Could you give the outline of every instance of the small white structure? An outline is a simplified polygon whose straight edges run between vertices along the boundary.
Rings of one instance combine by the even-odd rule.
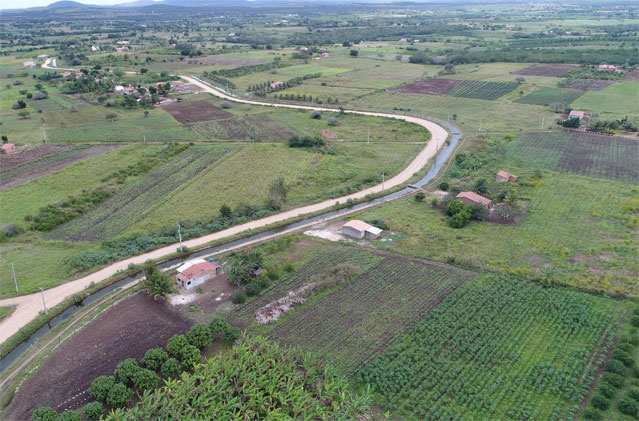
[[[188,290],[207,281],[217,276],[221,269],[211,258],[208,262],[202,259],[195,259],[185,263],[177,269],[178,274],[176,276],[177,285]]]
[[[26,67],[32,68],[36,66],[36,63],[32,61],[28,61],[23,63],[23,66]]]
[[[366,238],[375,239],[379,238],[383,230],[380,229],[360,220],[352,220],[345,223],[342,227],[342,234],[353,238],[360,239]]]
[[[40,54],[42,55],[38,55],[37,58],[40,59],[46,58],[50,57],[46,54]]]

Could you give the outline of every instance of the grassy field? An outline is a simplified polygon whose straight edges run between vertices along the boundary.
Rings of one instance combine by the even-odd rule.
[[[14,307],[8,306],[1,306],[0,309],[0,321],[7,317],[8,317],[12,314],[15,309]]]
[[[547,289],[532,283],[483,276],[460,287],[424,316],[415,329],[384,355],[361,372],[359,378],[379,392],[381,405],[403,419],[459,419],[572,419],[594,382],[596,375],[615,339],[614,324],[619,317],[614,300],[555,288]]]
[[[599,114],[602,119],[609,119],[613,116],[623,116],[627,115],[636,119],[639,114],[639,105],[637,98],[639,95],[639,82],[618,82],[600,91],[591,91],[586,93],[578,99],[572,104],[573,108],[593,112]]]
[[[440,210],[410,198],[400,200],[362,213],[358,217],[362,219],[381,218],[389,224],[391,230],[402,233],[398,241],[387,247],[402,254],[439,261],[458,262],[463,265],[533,278],[545,278],[588,289],[639,295],[637,277],[639,266],[635,257],[639,246],[634,231],[638,212],[635,205],[636,188],[622,183],[548,171],[541,171],[542,181],[531,187],[519,186],[518,193],[527,211],[522,222],[510,225],[481,222],[472,222],[465,229],[457,230],[447,225]],[[479,157],[486,162],[474,171],[462,173],[451,167],[449,181],[452,187],[468,191],[479,178],[493,179],[498,170],[505,169],[524,178],[534,177],[533,169],[514,165],[510,162],[497,159],[500,151]],[[478,139],[465,147],[465,152],[478,154],[477,150],[489,150],[485,140]],[[496,196],[505,185],[488,181],[489,194]]]
[[[491,100],[495,100],[513,91],[519,85],[515,82],[490,82],[474,80],[464,80],[456,85],[453,89],[446,93],[447,95],[457,97]]]
[[[525,104],[547,105],[555,103],[558,104],[564,104],[568,105],[585,93],[583,91],[555,88],[541,88],[543,89],[536,90],[522,97],[515,100],[515,102]]]

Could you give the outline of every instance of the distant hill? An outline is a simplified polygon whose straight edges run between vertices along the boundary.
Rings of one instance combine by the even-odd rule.
[[[91,7],[92,5],[83,4],[78,2],[67,0],[61,0],[63,1],[58,1],[50,4],[46,7],[49,8],[68,8],[87,7]]]

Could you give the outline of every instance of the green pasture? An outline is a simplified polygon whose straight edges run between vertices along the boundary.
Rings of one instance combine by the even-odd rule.
[[[573,109],[583,110],[595,113],[600,115],[602,119],[609,119],[614,116],[623,116],[628,115],[636,120],[639,115],[639,82],[622,81],[614,84],[600,91],[590,91],[586,93],[578,99],[572,103]]]

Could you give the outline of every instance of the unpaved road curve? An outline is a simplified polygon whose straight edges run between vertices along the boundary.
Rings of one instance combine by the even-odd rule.
[[[295,217],[332,208],[336,201],[343,203],[349,199],[361,199],[369,194],[382,192],[382,185],[380,184],[353,194],[294,209],[249,222],[184,242],[188,248],[193,248],[253,229],[257,229]],[[149,259],[158,259],[175,252],[180,244],[175,244],[114,263],[100,270],[78,279],[50,289],[44,292],[46,303],[49,308],[53,307],[74,294],[82,291],[92,282],[97,283],[113,275],[120,270],[126,270],[130,264],[142,264]],[[431,133],[431,139],[427,145],[405,169],[395,176],[385,181],[384,188],[388,189],[405,183],[417,172],[422,169],[444,144],[449,134],[444,128],[433,122],[415,117],[385,113],[345,110],[345,113],[357,114],[398,119],[417,124],[427,128]],[[0,344],[6,340],[38,315],[42,308],[42,299],[39,292],[27,295],[0,300],[0,306],[16,305],[16,309],[11,316],[0,322]],[[337,111],[329,108],[271,103],[246,100],[227,95],[192,77],[182,76],[182,78],[212,94],[230,101],[259,105],[298,109],[325,111]],[[246,247],[248,243],[241,246]]]

